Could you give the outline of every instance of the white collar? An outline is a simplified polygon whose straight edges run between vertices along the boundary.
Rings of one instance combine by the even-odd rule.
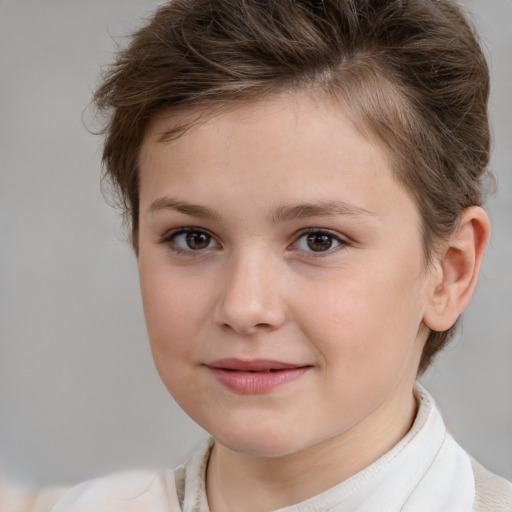
[[[412,427],[403,439],[388,452],[368,467],[345,481],[314,497],[295,505],[283,508],[275,512],[468,512],[472,510],[475,494],[474,478],[470,458],[463,449],[458,446],[448,433],[432,398],[421,386],[417,385],[414,390],[420,404],[417,416]],[[209,440],[196,450],[189,461],[175,471],[121,473],[83,483],[69,490],[54,507],[51,512],[180,512],[209,512],[206,496],[205,485],[206,468],[213,441]]]
[[[283,508],[275,512],[399,512],[468,512],[472,510],[475,493],[473,473],[469,456],[453,439],[447,432],[445,425],[432,397],[418,382],[414,390],[419,406],[415,421],[406,436],[389,451],[365,469],[341,483],[320,494],[298,504]],[[189,461],[176,472],[181,476],[184,488],[180,489],[180,478],[177,478],[178,493],[184,496],[182,504],[183,512],[209,512],[206,496],[205,485],[206,468],[213,441],[209,440],[196,450]]]

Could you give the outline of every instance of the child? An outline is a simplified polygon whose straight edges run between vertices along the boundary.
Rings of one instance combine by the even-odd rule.
[[[482,207],[490,142],[487,116],[488,68],[475,36],[457,5],[449,0],[371,1],[176,0],[160,8],[120,57],[96,94],[96,103],[108,116],[104,154],[107,177],[114,183],[132,229],[132,241],[138,260],[144,309],[154,359],[162,380],[182,408],[212,436],[185,465],[174,471],[115,475],[72,488],[53,508],[54,512],[103,511],[263,512],[268,511],[457,511],[512,510],[512,485],[481,467],[450,437],[429,393],[414,382],[452,336],[456,323],[472,294],[489,235],[489,220]]]

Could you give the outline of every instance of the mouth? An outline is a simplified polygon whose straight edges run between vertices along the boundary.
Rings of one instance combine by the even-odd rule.
[[[269,392],[276,388],[292,382],[304,375],[313,366],[270,360],[259,359],[255,360],[243,360],[232,358],[215,361],[206,365],[210,371],[223,386],[234,392],[245,394],[259,394]]]

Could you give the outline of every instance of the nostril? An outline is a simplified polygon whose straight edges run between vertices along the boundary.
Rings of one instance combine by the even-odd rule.
[[[240,325],[242,324],[235,325],[225,322],[222,324],[222,328],[228,331],[238,332],[248,334],[254,334],[261,331],[272,330],[273,328],[272,324],[268,323],[258,323],[251,325]]]
[[[232,331],[243,334],[249,334],[261,333],[273,330],[281,326],[285,319],[285,316],[282,302],[274,297],[269,297],[268,294],[261,294],[257,297],[245,297],[228,290],[220,299],[216,305],[214,316],[216,324],[220,326],[225,332]]]

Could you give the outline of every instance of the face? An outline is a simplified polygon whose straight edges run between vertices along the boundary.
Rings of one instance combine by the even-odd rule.
[[[422,320],[429,298],[430,280],[423,256],[419,214],[412,198],[393,177],[385,149],[363,137],[345,118],[339,106],[297,92],[242,106],[198,124],[174,141],[162,141],[162,134],[183,119],[160,118],[151,124],[140,155],[140,196],[139,269],[145,314],[153,355],[162,380],[182,408],[220,443],[238,453],[277,456],[294,453],[320,443],[340,442],[352,436],[385,429],[400,417],[404,402],[410,403],[418,363],[427,333]]]

